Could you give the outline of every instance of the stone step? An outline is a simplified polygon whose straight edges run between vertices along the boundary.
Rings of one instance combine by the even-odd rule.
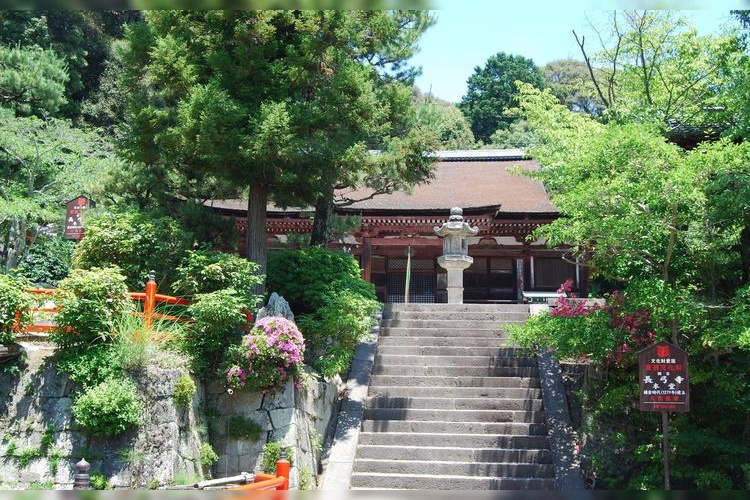
[[[443,475],[439,476],[427,474],[391,474],[358,472],[351,476],[351,488],[357,490],[375,489],[380,490],[394,489],[403,490],[541,490],[555,490],[555,482],[553,478],[524,478],[504,477],[500,478],[485,476],[455,476]]]
[[[424,366],[427,367],[460,366],[483,367],[537,367],[536,358],[483,355],[426,355],[404,354],[386,354],[378,352],[375,361],[376,365]]]
[[[408,311],[413,312],[436,312],[440,313],[457,312],[466,312],[471,313],[486,312],[493,313],[504,312],[529,313],[529,306],[525,304],[456,304],[434,303],[412,303],[408,304],[402,303],[389,303],[384,305],[383,312],[384,317],[392,313]]]
[[[420,474],[453,475],[517,477],[554,478],[554,466],[550,464],[538,464],[503,462],[482,462],[478,463],[458,461],[433,461],[425,462],[401,460],[358,459],[354,465],[354,472],[360,472],[394,474]]]
[[[372,370],[372,374],[377,375],[404,375],[416,377],[432,376],[495,377],[538,377],[538,368],[529,366],[525,367],[499,366],[497,367],[487,366],[432,366],[384,365],[376,360]]]
[[[401,336],[405,337],[416,336],[422,337],[429,336],[460,337],[476,337],[497,338],[503,342],[508,335],[499,328],[477,329],[469,330],[461,328],[445,328],[441,329],[425,328],[388,327],[380,329],[380,336]]]
[[[493,346],[469,346],[465,345],[457,346],[432,346],[410,345],[378,345],[377,350],[377,355],[399,355],[422,356],[483,356],[500,357],[498,356],[511,357],[501,351],[505,350],[498,347],[499,342],[494,342]]]
[[[511,319],[507,319],[499,321],[469,320],[459,320],[448,318],[446,319],[383,319],[381,322],[381,328],[426,328],[443,330],[444,329],[455,330],[453,329],[474,330],[486,330],[501,329],[503,325],[514,324],[520,323],[522,321]]]
[[[398,421],[366,420],[362,424],[359,444],[388,444],[393,445],[415,443],[434,446],[497,447],[520,447],[543,448],[547,447],[547,428],[545,423],[506,422],[472,422],[414,421],[402,420]],[[540,439],[530,440],[531,437]]]
[[[408,398],[436,396],[450,398],[514,398],[537,399],[541,398],[541,390],[537,388],[522,388],[500,387],[484,388],[486,387],[456,387],[434,386],[428,387],[400,386],[380,386],[370,385],[368,392],[368,396],[372,398],[378,397],[397,398]]]
[[[439,397],[397,397],[378,396],[366,399],[366,407],[372,409],[380,408],[387,409],[418,409],[481,410],[516,410],[537,411],[543,409],[542,401],[537,399],[486,398],[461,398]]]
[[[455,346],[460,347],[471,346],[500,348],[506,342],[504,338],[494,337],[471,337],[467,336],[457,337],[436,336],[432,335],[428,336],[385,336],[381,335],[378,339],[378,348],[385,346],[423,346],[427,347],[432,346]]]
[[[361,432],[359,441],[359,445],[430,447],[484,448],[541,449],[550,449],[549,437],[540,435],[476,434],[459,434],[448,432],[436,434],[424,433],[377,432]],[[541,426],[545,424],[495,423],[483,423],[488,426],[512,425]],[[475,428],[480,423],[472,422],[466,422]],[[454,424],[458,429],[459,423],[452,422],[444,424]]]
[[[440,312],[436,311],[432,312],[424,311],[397,311],[383,317],[384,320],[432,320],[491,321],[495,322],[506,321],[511,321],[524,322],[529,316],[528,312]]]
[[[365,459],[431,461],[485,462],[545,463],[552,463],[550,449],[501,448],[471,448],[442,446],[438,447],[429,446],[377,445],[360,445],[357,450],[358,457]]]
[[[465,421],[486,422],[516,422],[539,423],[544,421],[544,410],[483,410],[461,409],[425,409],[403,408],[365,408],[363,418],[375,420],[405,420],[461,422]]]
[[[437,386],[448,387],[475,387],[496,388],[500,387],[537,388],[541,386],[537,375],[524,377],[516,375],[504,377],[494,376],[468,376],[430,375],[424,376],[384,374],[372,374],[370,378],[370,387],[386,386],[433,387]]]

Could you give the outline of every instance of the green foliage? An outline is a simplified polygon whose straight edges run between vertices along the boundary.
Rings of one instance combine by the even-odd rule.
[[[257,275],[258,265],[238,256],[217,251],[209,250],[194,250],[189,252],[176,270],[177,279],[172,285],[172,289],[177,293],[190,296],[214,292],[225,289],[233,289],[244,302],[245,307],[254,308],[260,298],[251,294],[254,287],[262,283],[262,278]]]
[[[295,314],[303,314],[313,312],[322,307],[328,302],[328,297],[339,290],[345,290],[367,298],[376,299],[373,285],[362,280],[358,264],[352,256],[344,252],[334,251],[314,247],[308,249],[274,252],[269,257],[267,284],[268,290],[276,292],[287,300]]]
[[[106,476],[102,473],[98,471],[92,471],[90,474],[90,485],[93,490],[110,490],[114,489],[112,485],[109,482]]]
[[[264,317],[258,320],[248,335],[244,336],[240,345],[231,347],[229,352],[226,376],[227,384],[235,389],[259,390],[264,393],[271,392],[281,388],[292,378],[298,384],[303,370],[302,365],[304,356],[305,344],[302,336],[294,322],[282,317]]]
[[[298,322],[305,336],[308,351],[307,362],[324,376],[330,377],[348,370],[356,344],[367,338],[374,323],[373,315],[380,306],[377,301],[345,289],[327,296],[325,304],[313,313],[300,316]]]
[[[42,457],[43,453],[39,447],[32,447],[23,449],[16,453],[15,457],[17,460],[19,467],[25,468],[32,462]]]
[[[589,69],[584,61],[574,59],[563,59],[550,62],[541,68],[547,86],[559,101],[571,111],[586,114],[592,117],[599,117],[603,111],[604,105],[596,90],[590,75]],[[599,69],[593,68],[594,72],[598,75]]]
[[[68,276],[72,267],[72,255],[76,245],[74,241],[64,239],[60,237],[39,240],[30,248],[28,252],[19,263],[18,273],[34,283],[47,284],[56,286],[59,281]]]
[[[209,467],[218,461],[219,457],[212,448],[210,444],[206,442],[203,442],[200,447],[199,454],[199,460],[200,464],[204,467]]]
[[[268,443],[264,446],[262,458],[260,467],[263,472],[269,474],[275,474],[277,462],[281,457],[281,441],[273,441]],[[290,463],[290,465],[293,464],[293,449],[291,446],[287,446],[285,450],[287,459]]]
[[[492,147],[501,148],[518,148],[526,150],[535,145],[538,140],[535,132],[528,122],[523,119],[512,122],[507,128],[496,130],[491,136],[489,140]]]
[[[229,418],[227,425],[227,436],[234,438],[243,439],[255,442],[259,440],[263,431],[262,427],[256,422],[250,418],[238,415],[234,415]]]
[[[178,378],[175,383],[173,399],[178,406],[185,409],[189,408],[192,403],[192,398],[196,391],[196,386],[193,380],[188,374],[182,373]]]
[[[532,60],[521,56],[511,55],[499,52],[488,59],[483,68],[477,66],[474,72],[467,80],[467,93],[462,99],[458,106],[471,122],[471,127],[477,140],[487,143],[494,132],[499,129],[506,129],[515,119],[505,114],[506,110],[515,107],[519,93],[514,82],[519,81],[524,82],[541,89],[544,85],[544,80],[541,72]]]
[[[103,381],[118,377],[123,372],[123,363],[118,351],[108,344],[97,344],[84,349],[61,349],[56,352],[57,363],[56,368],[59,373],[67,374],[71,380],[85,388],[96,386]]]
[[[13,47],[0,45],[0,105],[13,109],[18,115],[37,114],[54,114],[65,101],[64,95],[64,86],[68,78],[65,61],[60,58],[51,50],[28,48],[17,45]]]
[[[6,109],[0,107],[0,182],[2,189],[0,193],[0,230],[5,249],[0,255],[4,269],[15,269],[33,246],[48,225],[59,224],[66,219],[62,204],[77,196],[84,194],[91,195],[109,169],[119,161],[114,156],[112,143],[96,131],[74,127],[70,122],[54,119],[42,119],[35,117],[16,117]]]
[[[461,149],[476,149],[476,143],[468,120],[454,104],[429,96],[421,95],[416,98],[416,105],[415,118],[416,122],[435,131],[438,136],[439,148],[444,150]]]
[[[211,376],[216,375],[216,370],[224,360],[228,347],[232,344],[238,342],[241,337],[243,328],[246,324],[246,318],[242,311],[246,301],[235,291],[231,289],[226,289],[204,294],[199,294],[194,297],[193,302],[188,308],[188,314],[195,321],[185,329],[184,336],[181,340],[182,348],[190,358],[194,372],[204,376]]]
[[[174,278],[173,273],[189,247],[190,235],[182,229],[179,223],[171,218],[133,210],[92,214],[87,218],[86,235],[77,246],[73,258],[75,265],[83,269],[91,269],[97,267],[118,266],[126,277],[127,287],[134,291],[143,291],[150,271],[155,271],[157,284],[167,288]]]
[[[49,480],[47,481],[31,481],[26,487],[27,490],[53,490],[55,485],[53,481]]]
[[[118,435],[141,423],[141,415],[143,408],[136,386],[130,379],[121,380],[115,379],[110,379],[88,388],[76,398],[72,408],[72,413],[82,430],[90,435],[113,436]]]
[[[556,317],[544,312],[530,317],[525,324],[514,324],[507,327],[511,341],[524,348],[532,349],[538,346],[542,346],[551,350],[559,357],[563,359],[589,359],[601,361],[610,356],[625,339],[624,332],[613,330],[610,326],[610,316],[605,310],[599,310],[587,315],[571,317]]]
[[[129,96],[126,117],[129,133],[122,145],[127,157],[146,171],[147,186],[133,186],[141,192],[179,194],[175,188],[188,187],[190,199],[204,199],[215,194],[203,187],[229,180],[238,188],[250,187],[249,227],[265,227],[265,207],[270,195],[278,204],[311,203],[321,196],[332,202],[333,186],[371,186],[378,190],[414,184],[412,177],[424,180],[430,160],[421,153],[429,150],[430,131],[409,126],[411,86],[415,72],[407,63],[422,32],[433,23],[433,16],[427,11],[275,10],[179,11],[156,10],[146,13],[146,23],[129,29],[123,81]],[[251,240],[247,256],[265,271],[266,235]],[[377,159],[367,152],[374,144],[385,153]],[[247,87],[248,75],[264,75],[254,79],[252,92]]]
[[[25,290],[29,285],[28,281],[20,277],[6,274],[0,274],[0,344],[7,344],[15,342],[15,336],[14,329],[17,328],[21,329],[31,321],[31,308],[34,302],[33,296]]]
[[[122,316],[133,309],[128,297],[125,278],[117,267],[106,268],[76,269],[71,272],[70,276],[60,281],[59,286],[55,293],[55,302],[63,308],[56,316],[57,327],[51,339],[60,346],[65,348],[73,346],[84,348],[94,343],[112,341],[114,328]]]

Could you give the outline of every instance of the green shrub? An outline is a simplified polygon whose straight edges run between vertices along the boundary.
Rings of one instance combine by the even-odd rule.
[[[189,251],[176,271],[177,279],[171,286],[175,293],[191,296],[213,292],[225,289],[232,289],[238,292],[240,297],[246,301],[245,306],[249,308],[255,307],[260,298],[251,294],[252,289],[262,282],[262,278],[256,274],[259,269],[258,265],[241,257],[217,251],[205,250],[199,250]]]
[[[206,442],[201,444],[199,452],[199,461],[203,467],[209,467],[218,461],[218,456],[212,448],[210,444]]]
[[[194,372],[202,376],[215,375],[217,369],[225,359],[228,347],[240,340],[246,322],[246,318],[242,311],[244,304],[235,291],[231,289],[227,289],[195,296],[193,302],[188,308],[188,314],[195,321],[187,327],[181,343],[185,352],[190,358]]]
[[[289,379],[294,379],[298,384],[303,371],[304,341],[295,323],[282,317],[264,317],[257,321],[250,333],[243,338],[241,345],[233,348],[229,356],[231,365],[226,374],[227,384],[231,387],[237,389],[260,390],[266,393],[283,387]]]
[[[270,474],[274,474],[276,470],[277,461],[280,460],[281,454],[281,445],[280,441],[274,441],[266,444],[264,447],[261,464],[261,468],[264,473]],[[293,448],[288,446],[286,449],[286,457],[290,464],[293,464]]]
[[[73,415],[83,431],[93,435],[112,436],[120,434],[131,428],[140,424],[143,406],[134,383],[129,379],[122,380],[110,379],[89,388],[76,398],[72,408]]]
[[[86,388],[95,386],[106,380],[119,377],[124,367],[119,351],[109,344],[98,344],[90,346],[85,349],[59,349],[56,354],[57,363],[56,368],[59,373],[67,374],[72,381]]]
[[[116,324],[123,315],[132,311],[132,305],[128,297],[124,277],[117,268],[94,268],[89,270],[76,269],[71,272],[70,276],[61,281],[55,295],[55,302],[63,308],[56,316],[57,327],[51,337],[60,347],[85,346],[95,343],[111,341]]]
[[[72,255],[77,243],[73,241],[61,237],[39,239],[29,248],[29,252],[19,263],[18,272],[32,282],[37,283],[49,284],[54,286],[68,275],[72,267]]]
[[[76,266],[85,269],[99,267],[118,266],[126,277],[127,286],[133,291],[143,291],[149,271],[155,271],[157,282],[162,286],[167,287],[173,278],[173,272],[184,256],[192,241],[188,232],[184,231],[177,221],[168,217],[131,210],[117,212],[93,213],[87,218],[86,235],[77,246],[72,260]]]
[[[307,249],[282,251],[269,253],[267,277],[267,291],[276,292],[287,300],[296,315],[314,312],[329,302],[331,295],[343,290],[374,300],[376,299],[374,286],[362,279],[359,267],[353,256],[344,252],[328,250],[317,247],[312,247]]]
[[[260,439],[262,431],[262,427],[252,419],[238,415],[234,415],[228,420],[227,429],[227,435],[233,438],[244,439],[255,442]]]
[[[343,290],[326,296],[326,303],[314,313],[300,316],[298,320],[300,328],[303,332],[307,346],[306,362],[326,377],[348,370],[356,345],[367,337],[374,323],[373,313],[380,307],[378,302],[347,290]]]
[[[196,385],[189,375],[182,373],[175,382],[174,394],[173,399],[178,406],[186,409],[191,406],[193,396],[196,391]]]
[[[112,490],[113,488],[104,474],[98,471],[92,471],[90,474],[90,485],[93,490]]]
[[[17,327],[23,329],[31,320],[31,309],[34,303],[33,296],[25,290],[29,285],[27,280],[17,276],[4,274],[0,274],[0,344],[5,344],[14,343],[16,336],[14,330]]]

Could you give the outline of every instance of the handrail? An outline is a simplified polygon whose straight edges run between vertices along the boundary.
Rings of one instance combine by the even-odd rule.
[[[128,297],[132,300],[144,302],[143,311],[133,312],[134,317],[144,317],[144,327],[150,330],[153,326],[154,319],[159,319],[189,323],[194,321],[192,319],[169,314],[155,313],[156,305],[160,303],[188,306],[193,302],[189,299],[156,293],[157,285],[152,274],[150,275],[144,292],[128,292]],[[27,332],[45,333],[55,328],[54,324],[33,324],[26,328]],[[43,295],[50,296],[57,290],[53,288],[45,288],[31,287],[26,290],[35,295]],[[32,315],[39,312],[50,313],[56,313],[61,310],[61,306],[49,307],[32,307]],[[243,309],[247,324],[247,329],[252,327],[253,313]]]

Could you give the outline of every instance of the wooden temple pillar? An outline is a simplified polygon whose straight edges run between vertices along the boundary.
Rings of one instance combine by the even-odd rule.
[[[363,243],[361,253],[362,278],[367,282],[371,282],[372,268],[372,245],[371,238],[369,234],[364,234],[362,239]]]

